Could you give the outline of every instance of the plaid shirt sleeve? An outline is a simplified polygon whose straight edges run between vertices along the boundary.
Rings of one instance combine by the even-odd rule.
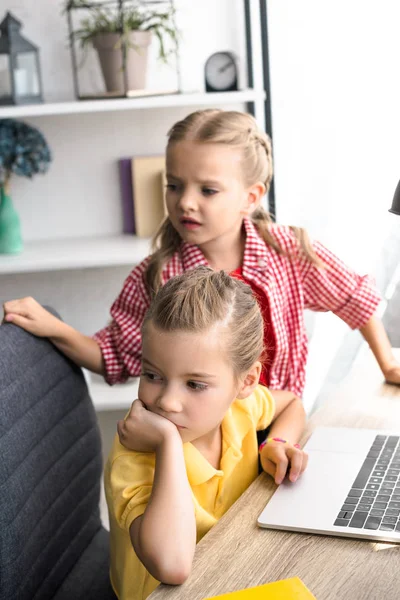
[[[347,266],[337,257],[319,242],[313,242],[313,248],[316,254],[324,264],[325,268],[318,267],[305,258],[300,259],[300,269],[303,285],[305,307],[314,311],[332,311],[353,329],[362,327],[376,311],[381,299],[372,279],[368,275],[360,276]]]
[[[114,302],[110,311],[112,319],[111,323],[93,336],[100,346],[105,365],[105,379],[110,385],[124,382],[130,377],[139,376],[141,367],[141,350],[142,346],[141,333],[141,328],[145,314],[150,303],[150,299],[143,280],[143,275],[147,267],[148,258],[132,271],[125,281],[122,291]]]

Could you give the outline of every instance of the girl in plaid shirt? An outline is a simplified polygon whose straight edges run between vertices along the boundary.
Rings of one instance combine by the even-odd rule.
[[[153,294],[169,279],[199,265],[205,265],[217,270],[224,270],[250,285],[259,302],[264,320],[264,339],[268,357],[263,366],[261,382],[274,390],[289,390],[301,397],[304,388],[307,351],[307,339],[303,313],[305,308],[317,311],[332,311],[351,327],[360,329],[375,355],[386,381],[400,384],[400,367],[394,359],[388,338],[375,312],[380,299],[369,277],[356,274],[321,244],[310,240],[304,230],[275,224],[261,205],[262,198],[268,190],[272,176],[272,157],[270,139],[257,126],[256,121],[248,114],[209,109],[195,112],[175,124],[170,131],[167,146],[167,185],[166,200],[168,215],[155,237],[153,253],[131,271],[111,309],[112,322],[92,337],[87,337],[51,315],[31,298],[9,301],[4,304],[5,321],[13,322],[36,335],[49,337],[58,348],[78,364],[104,376],[110,385],[140,374],[141,354],[141,326]]]

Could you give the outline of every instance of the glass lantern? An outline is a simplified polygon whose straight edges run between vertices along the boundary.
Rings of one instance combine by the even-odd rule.
[[[0,25],[0,105],[18,105],[39,103],[43,102],[42,88],[38,48],[22,36],[20,32],[22,24],[9,11]]]

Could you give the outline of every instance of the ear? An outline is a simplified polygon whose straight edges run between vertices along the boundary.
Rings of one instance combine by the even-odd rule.
[[[238,392],[236,396],[237,398],[242,399],[246,398],[251,395],[254,390],[258,384],[261,373],[261,363],[257,360],[244,377],[240,383]]]
[[[260,204],[263,197],[266,191],[264,183],[258,182],[250,186],[246,191],[246,200],[243,207],[242,212],[243,215],[248,216],[252,214]]]

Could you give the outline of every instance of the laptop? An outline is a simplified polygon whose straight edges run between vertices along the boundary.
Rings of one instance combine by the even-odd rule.
[[[400,434],[378,430],[320,427],[315,429],[304,449],[310,456],[307,469],[295,484],[285,480],[276,491],[256,521],[261,528],[274,529],[357,538],[400,543]]]

